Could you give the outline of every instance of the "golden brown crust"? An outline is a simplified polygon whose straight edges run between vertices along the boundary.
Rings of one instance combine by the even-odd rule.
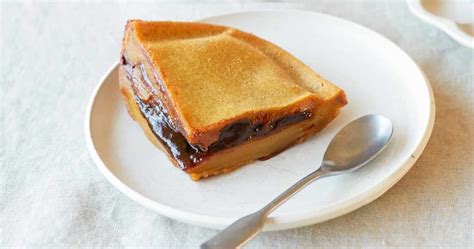
[[[241,119],[246,119],[256,122],[275,119],[306,110],[314,112],[322,103],[339,95],[340,103],[346,103],[343,91],[318,75],[301,62],[277,46],[250,34],[226,27],[200,23],[166,22],[148,22],[135,20],[128,22],[123,47],[125,48],[131,40],[140,47],[149,71],[154,71],[160,79],[166,95],[164,101],[172,119],[188,142],[206,147],[218,139],[219,131],[227,125]]]

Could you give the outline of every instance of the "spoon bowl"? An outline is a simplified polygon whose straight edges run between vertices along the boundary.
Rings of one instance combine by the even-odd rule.
[[[353,121],[341,129],[331,141],[324,155],[321,169],[330,172],[343,172],[357,169],[363,166],[374,158],[385,148],[393,133],[393,126],[391,121],[387,118],[381,115],[374,114],[370,114],[357,119]]]

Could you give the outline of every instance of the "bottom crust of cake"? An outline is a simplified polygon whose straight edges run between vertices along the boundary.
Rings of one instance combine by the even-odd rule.
[[[192,167],[183,170],[190,176],[192,180],[197,180],[211,176],[229,172],[241,166],[258,159],[265,160],[270,158],[287,149],[295,144],[303,142],[310,136],[318,132],[337,116],[339,110],[344,104],[339,97],[323,102],[318,108],[316,113],[310,119],[297,123],[286,128],[277,133],[250,141],[234,147],[219,151]],[[138,105],[135,100],[135,96],[129,81],[124,76],[120,76],[120,90],[128,111],[131,117],[140,124],[147,137],[152,143],[166,154],[176,167],[178,165],[174,158],[170,157],[166,151],[167,151],[153,132],[147,121],[142,114]],[[123,74],[121,68],[118,73]]]

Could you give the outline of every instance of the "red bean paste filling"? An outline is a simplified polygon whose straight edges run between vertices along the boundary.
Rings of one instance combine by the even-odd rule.
[[[306,110],[275,120],[264,123],[254,123],[249,120],[243,119],[228,125],[220,131],[218,140],[210,145],[207,149],[188,143],[184,136],[176,129],[171,120],[166,109],[159,97],[153,96],[146,100],[141,99],[137,94],[137,85],[147,83],[151,88],[152,84],[148,77],[143,64],[138,66],[142,77],[136,77],[133,72],[137,65],[131,65],[122,57],[121,64],[126,73],[126,77],[130,80],[135,94],[134,98],[139,107],[142,115],[147,121],[150,128],[161,143],[168,151],[171,156],[176,159],[181,169],[191,168],[206,158],[219,151],[236,146],[256,137],[262,137],[276,132],[289,125],[302,121],[311,117],[311,112]],[[148,89],[151,93],[151,89]]]

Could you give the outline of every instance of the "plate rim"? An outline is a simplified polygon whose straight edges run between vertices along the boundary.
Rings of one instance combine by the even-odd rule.
[[[442,17],[431,13],[424,8],[420,0],[406,0],[408,7],[412,14],[424,22],[428,23],[444,32],[453,39],[459,43],[474,50],[474,38],[470,36],[460,29],[456,22],[448,18]]]
[[[431,135],[434,125],[436,109],[434,95],[430,81],[422,70],[409,55],[389,39],[375,31],[364,26],[346,19],[318,12],[302,10],[260,10],[256,11],[244,11],[230,12],[199,19],[195,21],[205,22],[206,19],[215,18],[232,15],[257,13],[299,13],[322,16],[347,22],[373,34],[380,37],[396,48],[400,52],[416,67],[423,77],[430,101],[429,106],[430,112],[423,136],[414,150],[411,154],[404,162],[400,164],[400,167],[383,181],[375,185],[367,191],[330,205],[322,212],[305,212],[303,216],[299,215],[286,215],[282,217],[271,217],[265,225],[263,230],[270,231],[283,230],[311,225],[332,219],[348,213],[357,209],[373,201],[382,195],[401,179],[411,168],[421,155],[427,144]],[[97,167],[104,177],[114,186],[127,197],[156,212],[169,218],[190,224],[210,228],[221,229],[233,222],[233,218],[211,216],[193,213],[168,206],[152,200],[140,194],[126,185],[112,173],[100,157],[95,147],[91,131],[91,115],[94,105],[96,97],[104,83],[109,76],[118,66],[120,62],[115,62],[106,72],[95,87],[88,101],[85,114],[84,131],[87,149]]]

